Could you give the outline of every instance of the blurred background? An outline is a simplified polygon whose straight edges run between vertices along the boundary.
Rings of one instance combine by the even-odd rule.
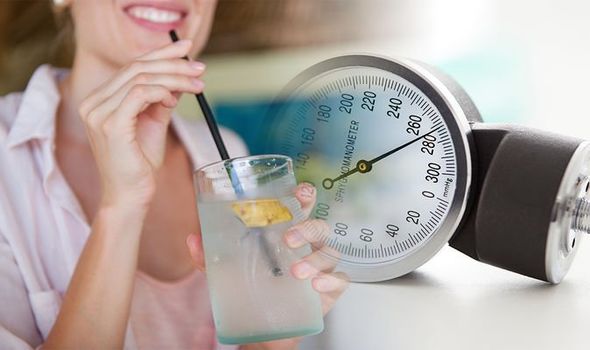
[[[260,117],[268,103],[292,77],[310,65],[336,55],[362,52],[413,58],[435,65],[455,78],[470,93],[487,122],[515,122],[586,137],[590,135],[584,128],[586,120],[584,104],[589,77],[590,47],[588,43],[590,3],[582,0],[566,0],[558,2],[547,0],[511,1],[507,0],[220,0],[210,43],[200,59],[209,64],[206,77],[207,91],[221,122],[242,134],[253,152],[257,152],[256,134],[259,130]],[[0,94],[23,89],[34,68],[44,61],[67,67],[71,57],[67,39],[58,34],[54,13],[50,11],[49,1],[1,0],[0,5]],[[181,105],[178,112],[189,117],[199,117],[198,107],[188,97]]]
[[[584,103],[588,102],[590,74],[590,1],[579,0],[220,0],[211,40],[201,59],[207,63],[206,92],[221,123],[234,129],[244,137],[253,153],[258,151],[262,118],[269,103],[290,79],[307,67],[331,56],[360,52],[413,58],[438,67],[456,79],[473,98],[485,121],[517,123],[590,139],[590,116]],[[416,272],[397,280],[380,284],[355,284],[328,318],[326,333],[307,339],[302,349],[429,349],[433,348],[478,349],[587,349],[587,331],[590,327],[590,279],[582,264],[590,264],[590,247],[583,244],[566,282],[556,288],[473,261],[447,247]],[[67,66],[70,60],[66,37],[60,39],[48,1],[0,0],[0,94],[23,89],[34,68],[43,61]],[[200,118],[194,98],[186,97],[179,108],[179,113],[190,118]]]

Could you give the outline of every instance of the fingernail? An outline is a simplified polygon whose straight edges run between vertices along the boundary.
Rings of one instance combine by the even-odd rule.
[[[287,242],[287,245],[292,248],[297,248],[304,244],[306,242],[305,241],[302,234],[296,229],[291,229],[285,234],[285,238]]]
[[[305,279],[311,277],[314,273],[315,271],[313,267],[308,263],[304,261],[295,264],[295,276],[300,279]]]
[[[332,285],[330,281],[324,278],[319,277],[319,278],[314,279],[312,284],[313,284],[314,289],[315,289],[319,292],[326,292],[331,290],[332,289]]]
[[[191,61],[190,63],[189,61],[189,66],[193,69],[199,71],[200,71],[204,70],[206,66],[205,65],[204,63],[196,61]]]
[[[309,198],[313,196],[315,192],[315,187],[310,184],[306,183],[304,183],[300,190],[302,195]]]
[[[197,79],[191,79],[191,81],[194,86],[199,88],[203,88],[204,87],[204,83],[201,80]]]

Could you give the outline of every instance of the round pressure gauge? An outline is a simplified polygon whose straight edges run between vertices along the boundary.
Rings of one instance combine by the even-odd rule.
[[[321,253],[338,261],[340,270],[347,272],[353,281],[380,281],[394,278],[412,271],[427,261],[447,243],[474,259],[541,280],[557,283],[563,279],[573,260],[581,234],[590,232],[590,147],[587,141],[523,127],[482,123],[479,113],[469,97],[453,80],[422,63],[364,55],[353,55],[333,58],[313,66],[294,79],[286,88],[272,108],[267,120],[268,152],[285,154],[293,158],[297,180],[312,182],[319,191],[313,216],[329,223],[330,233],[319,237],[327,248]]]
[[[388,59],[372,56],[355,55],[333,58],[311,67],[300,75],[287,87],[270,115],[269,150],[293,157],[297,180],[313,183],[318,190],[318,199],[312,215],[330,224],[331,234],[323,238],[325,244],[333,249],[342,269],[355,281],[376,281],[390,279],[410,272],[428,260],[447,243],[457,228],[466,210],[473,178],[471,129],[468,121],[479,121],[479,114],[466,94],[456,84],[416,62]]]

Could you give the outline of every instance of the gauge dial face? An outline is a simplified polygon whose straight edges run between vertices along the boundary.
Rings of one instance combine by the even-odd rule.
[[[381,65],[379,58],[376,64],[336,64],[335,68],[329,66],[296,84],[272,115],[271,147],[273,151],[292,157],[298,181],[306,181],[314,184],[318,190],[318,199],[312,215],[327,222],[331,231],[329,236],[323,237],[324,243],[336,250],[341,269],[349,273],[354,280],[364,281],[388,279],[408,272],[422,264],[446,243],[462,214],[468,182],[466,178],[470,176],[465,136],[466,131],[436,89],[416,73],[396,63],[384,60],[389,65]],[[398,67],[399,71],[391,71],[390,67]],[[441,232],[443,237],[435,239]]]

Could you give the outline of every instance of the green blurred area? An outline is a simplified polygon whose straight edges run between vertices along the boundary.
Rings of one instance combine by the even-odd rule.
[[[264,153],[263,134],[266,130],[264,123],[268,113],[268,108],[280,91],[283,85],[293,76],[310,65],[318,62],[324,57],[331,57],[331,54],[318,54],[314,51],[299,52],[295,55],[276,54],[273,65],[260,63],[266,61],[273,61],[273,53],[268,53],[258,60],[251,56],[230,58],[224,57],[210,57],[207,87],[210,91],[214,110],[219,123],[235,131],[242,136],[253,154]],[[484,121],[497,123],[522,122],[526,115],[526,106],[523,101],[526,94],[526,72],[523,61],[517,50],[501,48],[485,48],[468,54],[431,63],[457,81],[470,95],[479,109]],[[192,99],[184,99],[180,110],[182,114],[189,117],[199,117],[199,111]],[[277,78],[281,67],[286,67],[282,78]],[[229,72],[233,70],[242,72],[235,77]],[[216,65],[216,60],[221,60],[222,64]],[[336,50],[334,56],[343,52]],[[243,72],[250,72],[245,77]],[[267,76],[274,75],[274,80]],[[299,70],[293,69],[294,64]]]

